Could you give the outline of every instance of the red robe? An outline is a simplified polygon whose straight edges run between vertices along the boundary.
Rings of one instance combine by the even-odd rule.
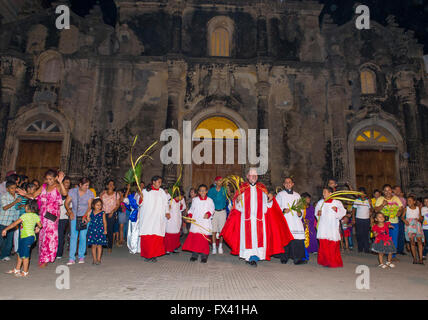
[[[266,260],[270,260],[270,256],[284,252],[284,248],[290,241],[294,239],[288,227],[288,225],[277,202],[274,197],[272,207],[267,209],[265,216],[266,234],[266,239],[267,240],[258,238],[259,244],[261,244],[265,240],[266,242]],[[238,255],[240,251],[240,244],[241,238],[240,234],[241,222],[241,212],[233,208],[222,230],[221,234],[226,242],[231,248],[231,254]],[[240,191],[236,192],[233,202],[235,205],[236,198],[240,193],[244,197],[249,197],[250,189],[249,183],[245,183],[240,186]],[[256,187],[263,192],[267,193],[265,186],[257,182]],[[249,214],[249,208],[245,208],[244,214]],[[259,237],[263,235],[263,232],[259,233]],[[258,209],[261,211],[261,204]],[[246,236],[247,238],[249,236],[247,231]],[[250,230],[250,228],[246,228],[246,230]],[[245,244],[248,246],[252,244]]]

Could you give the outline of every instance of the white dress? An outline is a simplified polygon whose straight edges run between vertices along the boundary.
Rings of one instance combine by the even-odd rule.
[[[301,240],[305,240],[305,234],[304,227],[302,222],[303,214],[299,217],[296,211],[291,211],[284,214],[289,228],[292,234],[294,239]],[[300,199],[300,195],[296,192],[289,194],[285,191],[280,191],[276,197],[276,199],[282,211],[285,209],[289,209],[292,205],[294,201],[296,203]]]
[[[138,217],[136,222],[129,221],[128,225],[127,244],[129,251],[133,254],[140,253],[140,246],[141,244],[139,236],[140,234],[139,230],[140,218],[142,217],[143,207],[141,202],[140,204],[140,197],[138,193],[137,192],[134,196],[137,204],[139,205],[138,212]],[[129,201],[127,197],[124,201],[125,204],[129,204]]]

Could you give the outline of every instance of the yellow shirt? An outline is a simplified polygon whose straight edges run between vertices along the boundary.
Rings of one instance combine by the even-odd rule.
[[[375,207],[378,207],[382,205],[384,200],[386,200],[388,204],[380,211],[387,217],[389,217],[389,222],[394,223],[398,223],[398,219],[397,214],[399,210],[403,207],[401,200],[396,196],[394,196],[390,199],[388,201],[385,197],[381,196],[376,200]]]

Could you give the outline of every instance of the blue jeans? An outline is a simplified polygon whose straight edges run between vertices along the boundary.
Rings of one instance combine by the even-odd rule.
[[[13,239],[14,231],[11,230],[7,232],[6,237],[2,237],[1,234],[1,232],[8,226],[2,225],[0,225],[0,251],[1,249],[0,259],[2,259],[6,257],[9,257],[10,255],[13,244]]]
[[[404,223],[400,218],[399,222],[399,226],[397,246],[396,249],[397,249],[397,253],[403,253],[404,251],[405,239],[405,235],[404,233],[405,229],[405,225]]]
[[[350,227],[350,237],[348,237],[348,240],[349,248],[353,248],[353,229],[354,228]]]
[[[423,256],[427,256],[426,255],[428,252],[428,230],[423,230],[425,239],[425,244],[423,252]]]
[[[127,239],[128,231],[129,219],[130,213],[127,209],[126,214],[126,223],[124,225],[124,237],[125,241]]]
[[[390,237],[391,235],[395,248],[397,248],[398,241],[399,227],[399,223],[391,223],[391,226],[394,228],[389,229]],[[396,257],[396,254],[393,254],[392,257]]]
[[[79,237],[78,257],[80,259],[84,258],[87,245],[86,246],[87,236],[87,229],[79,231],[76,230],[76,218],[72,220],[70,220],[70,242],[69,255],[69,259],[75,261],[75,260],[77,241],[78,235]],[[80,236],[79,236],[79,232],[80,232]]]

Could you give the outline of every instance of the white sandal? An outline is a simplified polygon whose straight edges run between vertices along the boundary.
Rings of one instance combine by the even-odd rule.
[[[22,271],[20,272],[15,274],[16,277],[27,277],[29,274],[29,272],[26,272]]]
[[[15,274],[15,275],[21,272],[21,271],[16,269],[15,267],[13,270],[10,270],[4,273],[9,274]]]
[[[386,265],[391,268],[394,268],[395,266],[396,265],[390,262],[386,262]]]
[[[387,268],[388,266],[384,264],[380,264],[377,266],[383,269]]]

